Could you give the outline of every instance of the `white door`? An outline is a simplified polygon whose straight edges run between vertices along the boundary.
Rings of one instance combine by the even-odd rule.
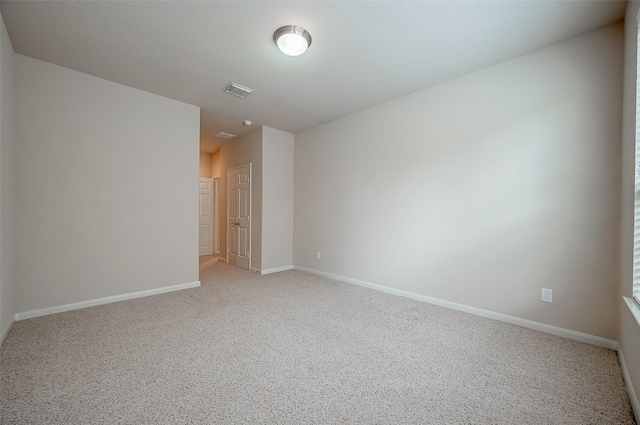
[[[213,218],[214,214],[213,207],[213,181],[209,178],[200,178],[199,185],[199,256],[212,255],[214,250],[213,241]]]
[[[213,178],[213,218],[214,222],[213,229],[213,250],[215,255],[219,255],[219,178]]]
[[[244,166],[232,169],[227,171],[228,196],[227,247],[227,259],[229,263],[246,269],[250,269],[250,224],[251,192],[251,163]]]

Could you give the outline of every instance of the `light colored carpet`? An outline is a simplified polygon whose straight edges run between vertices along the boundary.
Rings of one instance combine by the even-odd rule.
[[[218,262],[201,271],[202,287],[17,322],[0,350],[1,424],[482,424],[634,424],[615,352],[515,326],[294,271],[261,276]]]
[[[216,256],[211,255],[209,256],[200,256],[199,259],[199,266],[201,270],[209,267],[218,261],[218,257]]]

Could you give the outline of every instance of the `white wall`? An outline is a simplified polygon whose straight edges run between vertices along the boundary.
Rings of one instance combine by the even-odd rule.
[[[619,214],[619,156],[623,28],[617,24],[295,135],[294,258],[295,265],[612,339],[617,339],[617,225]],[[554,303],[540,302],[542,287],[553,289]],[[316,251],[322,251],[322,260],[315,260]]]
[[[263,189],[262,204],[262,259],[261,263],[263,272],[285,268],[292,267],[293,263],[293,185],[294,163],[294,138],[293,134],[267,127],[263,127],[262,170],[262,185]]]
[[[269,271],[284,268],[290,268],[293,264],[293,160],[294,138],[293,134],[263,126],[237,139],[232,139],[221,146],[219,157],[219,173],[220,177],[219,202],[220,256],[226,258],[227,228],[227,170],[246,164],[252,163],[251,252],[251,269]],[[213,154],[212,163],[218,161]],[[215,173],[213,164],[211,173]]]
[[[620,254],[620,274],[619,291],[620,313],[619,351],[624,358],[632,387],[631,396],[637,402],[640,389],[640,324],[632,315],[630,310],[622,297],[632,297],[633,268],[634,182],[636,127],[636,90],[637,68],[637,17],[640,6],[640,2],[632,1],[627,6],[625,22],[624,98],[622,152],[621,158],[622,180]],[[635,407],[636,418],[640,420],[640,409],[637,403]],[[640,313],[640,308],[635,306],[636,311]]]
[[[13,121],[14,117],[13,107],[14,91],[13,86],[14,82],[13,61],[15,55],[2,19],[0,19],[1,26],[0,31],[0,346],[9,330],[15,316],[15,273],[13,249],[14,233],[14,206],[15,200],[14,183],[15,142]]]
[[[262,243],[262,126],[237,139],[232,139],[222,145],[220,149],[219,221],[219,235],[220,257],[226,258],[227,242],[227,170],[232,168],[251,163],[252,167],[251,223],[251,259],[250,268],[261,270]]]
[[[22,312],[88,300],[198,281],[198,188],[199,110],[195,107],[20,55],[15,55],[16,105],[16,198],[18,239],[16,244],[17,296],[17,311]]]

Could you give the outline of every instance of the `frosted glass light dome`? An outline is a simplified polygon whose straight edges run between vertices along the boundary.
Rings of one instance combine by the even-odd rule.
[[[304,53],[311,44],[311,37],[308,31],[301,27],[294,25],[288,25],[278,28],[275,32],[273,38],[275,43],[282,52],[290,56],[298,56]]]

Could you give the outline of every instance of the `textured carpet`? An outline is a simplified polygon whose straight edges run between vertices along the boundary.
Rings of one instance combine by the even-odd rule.
[[[616,352],[515,326],[295,271],[262,276],[219,263],[206,263],[201,273],[202,287],[17,322],[0,350],[1,424],[486,424],[634,424]]]

